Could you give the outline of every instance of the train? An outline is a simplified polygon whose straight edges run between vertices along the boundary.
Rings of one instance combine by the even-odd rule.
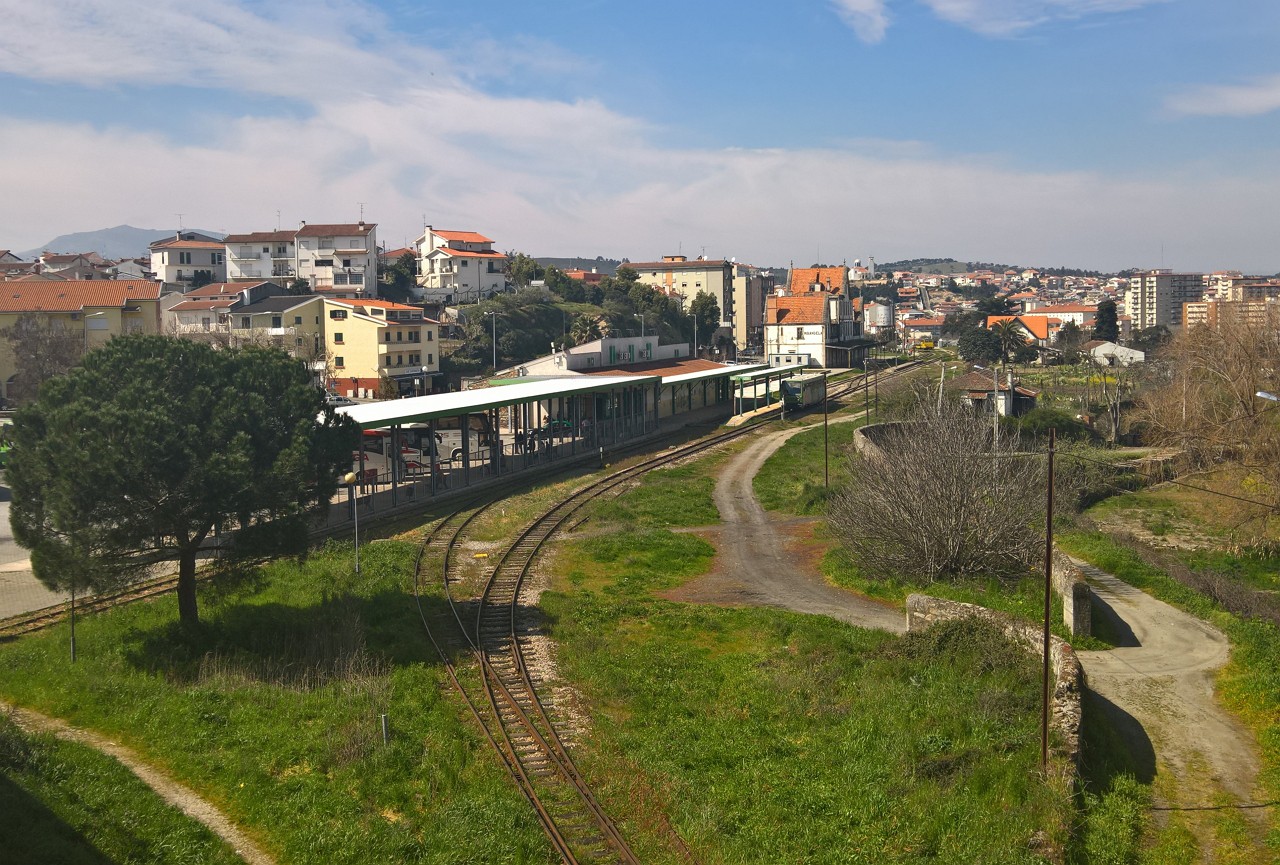
[[[826,399],[826,376],[822,374],[810,374],[797,376],[783,380],[781,384],[783,401],[785,407],[788,411],[792,411],[820,404]]]

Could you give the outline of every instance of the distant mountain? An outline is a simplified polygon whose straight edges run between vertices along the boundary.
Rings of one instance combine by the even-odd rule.
[[[148,254],[148,245],[154,241],[175,235],[177,230],[147,229],[121,225],[113,228],[61,235],[34,249],[15,253],[24,260],[33,260],[46,250],[57,253],[71,253],[96,252],[105,258],[114,259],[143,257]],[[185,229],[220,238],[224,236],[222,233],[196,229]]]
[[[590,272],[593,268],[599,272],[610,276],[614,275],[617,269],[622,263],[621,261],[599,257],[593,259],[589,258],[576,258],[538,257],[534,259],[542,266],[553,266],[562,271],[574,269],[580,269]]]

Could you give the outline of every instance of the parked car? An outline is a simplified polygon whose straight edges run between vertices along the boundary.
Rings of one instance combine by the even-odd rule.
[[[326,396],[326,404],[335,407],[357,405],[356,401],[341,394],[329,393]]]

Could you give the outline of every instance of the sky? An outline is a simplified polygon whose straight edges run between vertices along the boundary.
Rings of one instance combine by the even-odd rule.
[[[689,2],[604,0],[440,2],[436,0],[205,0],[0,0],[0,248],[36,248],[57,235],[124,224],[152,228],[195,227],[233,233],[366,218],[389,248],[412,242],[426,226],[482,232],[504,251],[649,261],[677,252],[775,266],[931,257],[1051,267],[1280,271],[1280,56],[1280,5],[1272,0],[754,0]]]

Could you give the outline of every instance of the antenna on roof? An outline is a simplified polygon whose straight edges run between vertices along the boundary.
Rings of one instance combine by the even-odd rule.
[[[281,220],[281,212],[278,208],[276,211],[277,219],[277,223],[276,230],[280,232]]]
[[[359,219],[360,223],[364,222],[363,218],[364,202],[359,202]]]
[[[176,215],[178,219],[179,227],[179,231],[182,231],[184,227],[183,224],[183,218],[184,214],[178,213],[174,215]]]

